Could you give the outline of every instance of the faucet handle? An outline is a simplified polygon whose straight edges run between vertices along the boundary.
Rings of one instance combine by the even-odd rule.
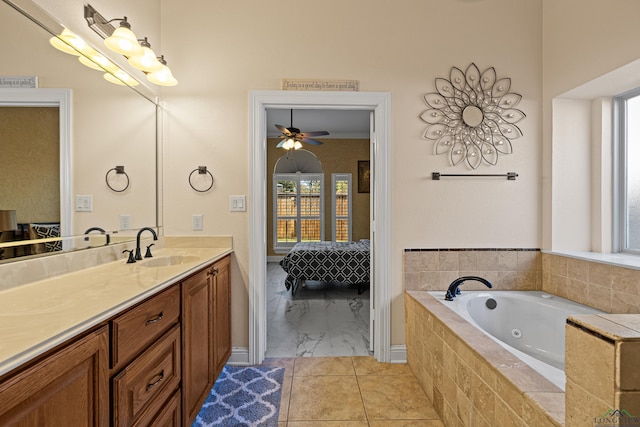
[[[136,261],[134,255],[134,251],[132,250],[126,250],[126,249],[121,252],[123,253],[129,252],[127,263],[135,263]]]
[[[153,256],[151,252],[151,246],[155,246],[154,245],[152,242],[150,245],[146,246],[146,251],[145,258],[148,258]]]

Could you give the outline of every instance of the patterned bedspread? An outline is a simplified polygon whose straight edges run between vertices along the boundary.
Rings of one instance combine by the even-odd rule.
[[[285,280],[285,285],[288,290],[293,287],[295,294],[295,289],[302,280],[312,280],[330,282],[336,282],[348,284],[359,284],[368,283],[370,279],[370,241],[365,239],[355,242],[307,242],[297,243],[287,255],[280,261],[280,265],[288,274]]]

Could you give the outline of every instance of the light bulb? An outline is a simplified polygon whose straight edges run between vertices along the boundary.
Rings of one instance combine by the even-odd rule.
[[[291,150],[295,146],[295,142],[292,138],[288,138],[284,143],[282,147],[283,148],[287,150]]]
[[[65,28],[60,35],[52,37],[49,40],[51,45],[57,49],[65,53],[74,55],[79,56],[81,51],[86,47],[86,42],[80,37],[75,34],[69,30]]]
[[[81,56],[78,58],[79,62],[86,66],[95,70],[102,71],[107,71],[112,73],[117,72],[118,68],[104,56],[98,52],[91,48],[90,47],[90,51],[85,56]]]
[[[119,69],[113,73],[105,73],[103,76],[106,80],[110,82],[118,85],[135,86],[139,85],[139,82],[126,73],[125,71]]]
[[[129,23],[125,20],[121,21],[120,26],[112,34],[112,35],[104,40],[106,46],[113,51],[128,57],[142,55],[143,51],[142,48],[138,42],[137,37],[130,28]]]
[[[141,43],[143,54],[136,56],[131,56],[127,61],[134,67],[145,72],[153,72],[158,71],[162,69],[163,65],[157,58],[156,54],[154,52],[150,47],[149,43],[145,40]]]
[[[166,65],[162,65],[162,69],[147,74],[147,79],[151,82],[158,85],[165,86],[174,86],[178,84],[177,80],[173,76],[170,70]]]

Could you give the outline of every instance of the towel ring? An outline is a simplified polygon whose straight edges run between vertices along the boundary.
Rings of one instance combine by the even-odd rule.
[[[195,191],[203,193],[209,191],[213,186],[214,182],[214,178],[210,171],[208,171],[206,166],[198,166],[198,168],[194,169],[189,175],[188,181],[192,189],[196,190]],[[204,190],[196,188],[193,184],[192,179],[194,173],[195,173],[198,172],[198,175],[202,175],[207,174],[210,176],[211,180],[211,184],[205,189]]]
[[[125,171],[123,166],[116,166],[116,167],[109,169],[106,174],[105,179],[107,185],[112,191],[117,192],[123,192],[128,189],[128,188],[130,184],[130,180],[128,175]],[[111,172],[115,172],[116,176],[119,175],[123,175],[126,179],[126,185],[121,189],[117,189],[112,186],[109,181],[109,175]]]

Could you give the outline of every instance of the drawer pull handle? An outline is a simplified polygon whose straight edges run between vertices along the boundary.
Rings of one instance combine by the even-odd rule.
[[[147,326],[162,320],[163,316],[163,312],[160,312],[157,316],[153,318],[146,321],[145,326]]]
[[[219,273],[219,269],[217,268],[213,268],[212,270],[207,273],[209,275],[211,275],[209,276],[215,275]]]
[[[147,383],[146,390],[148,391],[150,390],[163,380],[164,376],[164,370],[163,370],[157,375],[157,379],[148,384]]]

